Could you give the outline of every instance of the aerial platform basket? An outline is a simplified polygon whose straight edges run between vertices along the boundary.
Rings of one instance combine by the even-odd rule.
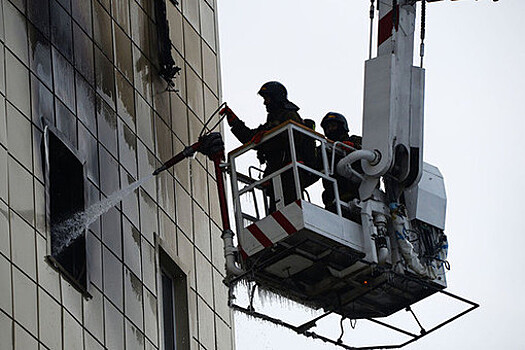
[[[406,197],[410,217],[405,215],[401,224],[395,217],[393,209],[387,205],[384,194],[378,189],[372,198],[362,202],[358,200],[346,203],[340,200],[337,182],[333,176],[335,165],[333,155],[342,151],[338,145],[326,140],[324,136],[293,122],[287,122],[265,134],[260,143],[249,143],[229,153],[228,168],[230,176],[238,243],[236,247],[243,272],[226,280],[230,288],[230,305],[233,309],[287,328],[304,335],[320,339],[348,349],[358,349],[310,331],[320,319],[332,314],[353,320],[364,319],[397,331],[409,337],[408,341],[398,346],[386,346],[395,349],[414,341],[478,307],[478,305],[444,291],[446,287],[445,270],[447,263],[440,251],[429,249],[429,245],[438,247],[444,236],[441,217],[445,210],[432,211],[429,215],[425,209],[429,205],[435,209],[447,201],[439,171],[435,168],[425,165],[425,171],[419,184]],[[388,324],[389,316],[404,309],[410,311],[419,324],[410,306],[437,292],[471,305],[469,309],[428,330],[422,327],[419,335]],[[317,310],[324,310],[321,315],[299,325],[293,325],[255,310],[252,304],[255,286]],[[253,166],[255,162],[254,151],[273,141],[286,142],[280,146],[288,149],[290,162],[273,173],[267,174]],[[333,185],[335,198],[332,211],[327,210],[303,189],[308,186],[301,182],[313,177]],[[298,160],[298,149],[307,137],[315,144],[321,166],[312,168]],[[243,307],[235,303],[233,287],[240,281],[247,281],[251,288],[250,305]],[[424,264],[433,266],[433,274],[426,275],[418,264],[421,256],[428,260]],[[286,185],[294,188],[296,196],[291,200],[283,194]],[[377,233],[381,216],[384,224],[382,234]],[[413,226],[406,231],[404,224]],[[308,188],[309,192],[322,191]],[[403,238],[398,234],[401,229]]]
[[[412,304],[446,287],[443,268],[437,280],[424,280],[407,269],[392,267],[401,256],[392,254],[386,263],[379,267],[375,238],[357,222],[346,218],[342,213],[352,210],[347,204],[340,201],[336,181],[329,174],[333,173],[329,155],[334,145],[318,134],[291,121],[268,133],[260,144],[244,146],[230,153],[230,160],[233,194],[238,236],[238,245],[246,275],[260,286],[310,307],[332,311],[353,319],[387,316]],[[259,179],[252,175],[253,166],[249,167],[248,175],[240,173],[237,168],[238,158],[265,142],[271,142],[272,138],[283,133],[288,134],[288,144],[292,157],[291,163],[274,173]],[[300,186],[296,186],[297,199],[286,206],[280,190],[284,186],[293,186],[301,181],[300,173],[309,173],[334,183],[337,208],[334,213],[306,200],[307,196],[302,193]],[[324,169],[314,170],[296,160],[296,140],[304,140],[305,136],[314,139],[323,158]],[[269,213],[267,199],[263,191],[268,182],[272,182],[278,210]],[[288,171],[294,173],[294,183],[281,184],[281,175]],[[393,252],[397,249],[395,239],[388,239],[389,251]],[[389,208],[377,201],[378,210],[388,212]],[[264,209],[257,209],[257,200],[264,202]],[[362,220],[368,221],[366,214]],[[241,201],[243,197],[250,200]]]

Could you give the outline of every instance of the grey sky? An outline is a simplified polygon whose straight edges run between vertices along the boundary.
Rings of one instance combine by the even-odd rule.
[[[482,304],[481,308],[406,348],[413,349],[524,349],[525,339],[521,333],[525,304],[523,296],[525,281],[523,251],[525,247],[524,211],[525,185],[525,158],[523,151],[525,124],[522,108],[525,98],[525,67],[524,24],[525,0],[501,0],[495,3],[490,0],[460,0],[455,2],[445,1],[428,4],[426,33],[425,160],[439,167],[445,178],[448,200],[446,231],[449,237],[451,270],[448,274],[448,290]],[[279,80],[288,88],[290,100],[301,107],[300,115],[319,121],[328,110],[341,112],[349,118],[352,131],[360,135],[362,106],[364,61],[368,56],[369,25],[368,12],[370,2],[366,0],[264,0],[219,0],[219,29],[222,65],[223,99],[250,126],[255,127],[266,118],[262,100],[256,93],[261,84],[269,80]],[[318,341],[308,340],[277,328],[242,319],[242,324],[237,323],[237,349],[334,349]],[[427,307],[426,312],[438,314],[445,305],[436,303]],[[239,144],[230,135],[228,145],[230,149]]]

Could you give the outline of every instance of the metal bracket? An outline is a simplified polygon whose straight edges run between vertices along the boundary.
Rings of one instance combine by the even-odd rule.
[[[426,331],[411,308],[407,306],[406,311],[411,313],[421,330],[419,335],[410,332],[401,328],[373,318],[366,318],[366,320],[410,337],[406,342],[399,344],[375,345],[371,346],[357,347],[343,343],[342,336],[338,340],[331,339],[315,332],[309,330],[316,326],[316,322],[325,317],[335,312],[333,311],[328,311],[298,326],[289,323],[277,318],[255,311],[252,305],[253,300],[250,300],[250,305],[247,307],[240,306],[232,302],[234,298],[230,298],[230,307],[235,311],[241,312],[253,317],[281,326],[294,331],[298,334],[332,344],[348,350],[396,349],[401,348],[416,341],[461,317],[479,307],[479,304],[443,290],[437,291],[446,296],[471,306],[467,309],[443,321],[437,325]]]

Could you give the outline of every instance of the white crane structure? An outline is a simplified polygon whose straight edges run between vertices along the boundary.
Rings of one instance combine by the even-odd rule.
[[[437,167],[423,162],[423,134],[425,69],[413,64],[417,2],[422,4],[424,22],[425,1],[407,0],[381,0],[377,3],[379,16],[377,56],[366,60],[365,67],[362,149],[358,150],[327,140],[324,136],[291,121],[266,133],[259,143],[249,143],[230,152],[224,166],[230,174],[237,233],[237,245],[228,226],[223,234],[230,292],[237,282],[243,280],[307,306],[325,311],[320,316],[299,325],[292,325],[254,310],[251,297],[249,306],[238,306],[231,297],[230,306],[235,309],[291,329],[303,335],[315,337],[348,349],[357,348],[312,332],[311,328],[323,317],[334,313],[350,319],[366,319],[409,336],[405,343],[385,346],[389,348],[401,347],[418,339],[476,308],[478,304],[444,291],[447,286],[445,273],[449,267],[447,260],[448,241],[445,232],[446,193],[442,175]],[[402,310],[410,311],[418,321],[409,306],[435,293],[441,293],[469,305],[465,311],[427,330],[421,326],[421,334],[414,334],[385,323],[381,319]],[[292,162],[272,174],[261,176],[262,171],[252,166],[243,174],[239,160],[264,145],[285,138]],[[311,202],[304,190],[308,179],[322,179],[334,186],[335,209],[330,211]],[[341,201],[335,173],[359,186],[359,197],[347,202]],[[319,167],[299,162],[297,148],[303,147],[305,139],[311,140],[317,153]],[[286,186],[295,186],[296,200],[285,202],[282,189]],[[272,190],[276,211],[270,211],[266,192]],[[283,180],[287,174],[293,174],[293,182]],[[422,41],[420,49],[422,64],[424,46]],[[356,172],[354,165],[360,162],[361,170]],[[376,12],[372,0],[371,17]],[[336,153],[343,158],[335,163]]]

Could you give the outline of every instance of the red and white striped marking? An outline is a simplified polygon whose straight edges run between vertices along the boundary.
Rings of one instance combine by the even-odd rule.
[[[244,259],[266,248],[271,246],[292,234],[303,228],[304,224],[302,212],[301,201],[299,200],[290,204],[281,210],[272,213],[263,219],[246,227],[241,233],[242,248],[240,247],[241,254]]]
[[[378,55],[382,55],[391,53],[392,49],[392,42],[391,42],[394,17],[394,11],[391,3],[381,2],[379,8],[379,19],[378,42]],[[397,5],[397,11],[396,30],[398,29],[399,21],[399,5]]]

